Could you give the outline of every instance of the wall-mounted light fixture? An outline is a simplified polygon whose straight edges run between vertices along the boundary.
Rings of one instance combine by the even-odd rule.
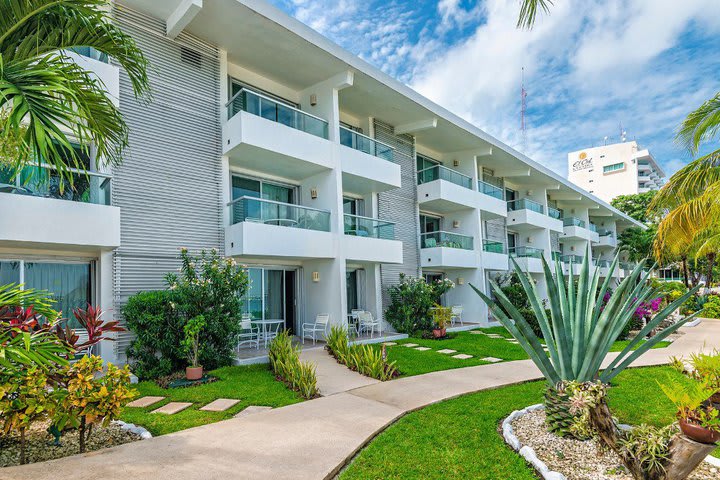
[[[533,242],[533,238],[531,237],[527,237],[527,242],[528,244],[532,244]]]
[[[453,228],[459,228],[461,224],[459,220],[454,220],[452,226],[453,224]]]
[[[454,167],[458,167],[459,165],[459,160],[455,159],[453,161],[453,165]]]
[[[462,277],[458,277],[457,280],[457,284],[459,285],[463,285],[464,283],[464,278]]]
[[[575,247],[573,246],[571,246],[570,249],[570,251],[575,251]]]
[[[318,282],[320,281],[320,273],[316,271],[313,271],[312,274],[312,281],[317,283]]]
[[[317,199],[318,195],[318,191],[317,187],[312,187],[310,190],[310,195],[312,199]]]
[[[314,107],[315,106],[317,105],[317,95],[315,94],[311,94],[310,97],[310,105]]]

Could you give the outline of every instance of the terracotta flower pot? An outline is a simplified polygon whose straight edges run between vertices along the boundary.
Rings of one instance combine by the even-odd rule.
[[[679,423],[682,433],[691,439],[697,442],[707,444],[712,444],[720,441],[720,432],[708,429],[696,424],[687,422],[686,419],[679,419]]]
[[[186,379],[189,380],[198,380],[202,378],[203,374],[203,369],[202,365],[197,367],[186,367]]]
[[[446,330],[445,328],[439,329],[441,328],[436,328],[432,330],[434,338],[441,338],[446,336]]]

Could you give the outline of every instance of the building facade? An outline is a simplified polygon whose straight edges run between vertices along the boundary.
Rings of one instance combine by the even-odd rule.
[[[102,171],[88,158],[91,175],[72,195],[53,189],[54,173],[48,170],[46,183],[17,181],[0,186],[0,283],[18,282],[52,291],[64,312],[91,301],[118,317],[120,308],[135,292],[165,288],[163,276],[179,267],[178,249],[216,249],[247,267],[252,283],[243,308],[255,319],[279,319],[293,332],[320,313],[328,313],[333,324],[345,324],[349,310],[364,309],[381,319],[389,302],[388,287],[398,283],[400,274],[450,279],[457,285],[442,300],[447,305],[462,305],[464,322],[485,326],[493,321],[471,284],[487,292],[489,280],[508,273],[510,255],[545,288],[541,278],[541,258],[561,258],[566,272],[589,249],[603,275],[613,255],[618,232],[637,223],[598,198],[428,100],[268,4],[257,0],[202,1],[198,0],[120,0],[115,5],[114,18],[137,42],[149,60],[153,101],[147,105],[134,99],[128,78],[109,60],[85,56],[76,58],[103,79],[130,127],[130,144],[122,165]],[[123,333],[116,342],[103,343],[100,353],[109,360],[123,362],[130,337]],[[622,279],[630,265],[625,264],[615,275]]]
[[[603,200],[609,202],[618,195],[638,194],[660,189],[664,183],[665,174],[648,149],[641,149],[635,141],[619,143],[590,148],[568,153],[568,179],[572,182]]]

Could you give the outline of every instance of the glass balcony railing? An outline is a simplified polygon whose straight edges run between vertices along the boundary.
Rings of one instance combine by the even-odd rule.
[[[251,222],[272,225],[328,232],[330,231],[330,212],[313,208],[252,197],[243,196],[227,204],[232,207],[232,224],[243,222]]]
[[[372,218],[346,214],[344,216],[344,231],[345,235],[350,235],[362,237],[368,237],[391,240],[395,239],[394,229],[395,225],[394,223]]]
[[[484,251],[492,253],[505,254],[506,252],[505,243],[497,241],[483,240],[483,249]]]
[[[102,205],[111,205],[111,175],[74,169],[69,169],[69,174],[72,178],[72,182],[60,176],[54,167],[46,165],[41,167],[35,166],[24,167],[16,176],[10,169],[0,168],[0,193],[7,193],[64,200]]]
[[[539,203],[529,199],[520,199],[508,202],[508,210],[511,211],[527,209],[544,215],[544,206]]]
[[[558,219],[558,220],[562,219],[563,214],[562,210],[549,206],[548,207],[548,214],[551,218]]]
[[[521,258],[542,258],[544,250],[539,248],[530,247],[524,246],[519,246],[510,248],[510,254],[516,257]]]
[[[552,253],[551,251],[551,257],[553,261],[561,261],[562,257],[562,252],[557,251],[553,251]]]
[[[328,139],[328,122],[320,118],[274,100],[268,97],[253,91],[245,89],[240,89],[227,104],[228,114],[228,120],[241,111],[255,115],[322,138]]]
[[[69,50],[87,58],[99,61],[103,63],[109,63],[109,59],[107,54],[96,49],[92,47],[84,46],[78,46],[80,47],[75,47]]]
[[[602,228],[598,228],[596,231],[600,237],[604,237],[608,236],[612,237],[613,236],[613,232],[611,230]]]
[[[579,255],[563,255],[560,260],[564,263],[571,263],[576,265],[580,265],[583,261],[583,257]]]
[[[603,268],[609,268],[611,264],[612,263],[608,260],[602,259],[600,260],[598,260],[596,264],[600,267]]]
[[[563,225],[567,227],[568,226],[576,226],[581,228],[585,228],[585,221],[575,217],[567,217],[563,218]]]
[[[341,126],[340,129],[340,143],[345,146],[389,161],[393,161],[393,154],[394,148],[377,140],[357,132]]]
[[[590,222],[588,224],[588,229],[593,232],[597,232],[597,228],[596,225]]]
[[[501,200],[504,200],[504,188],[496,186],[483,181],[478,181],[478,190],[482,193]]]
[[[473,250],[473,237],[441,231],[435,231],[437,232],[432,232],[421,234],[421,248],[427,248],[444,247],[461,249],[466,250]]]
[[[444,180],[468,189],[472,189],[472,178],[468,176],[444,166],[440,165],[434,165],[417,172],[418,184],[422,184],[437,180]]]

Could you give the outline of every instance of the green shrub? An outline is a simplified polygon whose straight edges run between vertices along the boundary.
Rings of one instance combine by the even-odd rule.
[[[287,329],[276,336],[272,341],[270,345],[268,355],[271,369],[279,379],[283,381],[289,388],[296,391],[304,398],[309,399],[318,396],[317,381],[315,367],[309,362],[300,362],[299,355],[300,348],[292,345],[292,339]]]
[[[431,308],[440,301],[440,297],[455,286],[452,281],[445,279],[430,283],[426,282],[424,278],[407,277],[400,273],[400,283],[389,288],[391,303],[385,313],[385,317],[395,330],[401,333],[428,332],[434,328],[434,323],[431,313]]]
[[[128,351],[128,357],[137,376],[144,379],[154,379],[182,369],[186,366],[186,353],[183,347],[185,323],[190,319],[202,316],[205,321],[199,353],[198,363],[208,370],[232,364],[238,335],[240,331],[241,298],[246,293],[249,283],[247,273],[236,265],[233,259],[222,258],[215,250],[208,252],[203,251],[197,256],[191,256],[185,248],[181,252],[181,266],[179,274],[170,273],[166,277],[168,291],[142,292],[130,298],[122,311],[128,327],[136,336]]]
[[[384,350],[378,350],[369,345],[363,344],[349,345],[346,329],[338,325],[331,327],[331,331],[327,338],[326,348],[335,357],[338,362],[347,366],[352,370],[367,376],[383,381],[389,380],[395,377],[398,373],[395,362],[387,362],[384,352]]]
[[[704,304],[703,309],[702,316],[706,318],[713,318],[715,319],[720,318],[720,296],[714,295],[708,295]]]

